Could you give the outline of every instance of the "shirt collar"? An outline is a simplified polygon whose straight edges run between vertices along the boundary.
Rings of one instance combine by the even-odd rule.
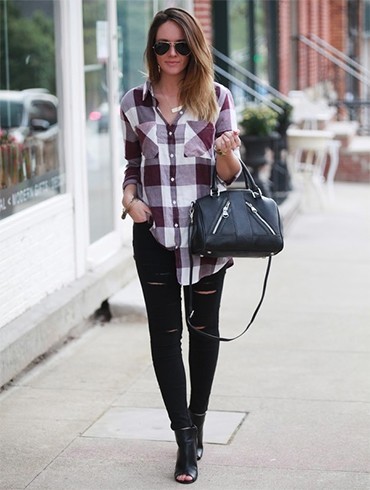
[[[145,100],[149,93],[154,99],[154,92],[153,87],[150,81],[148,79],[144,84],[143,89],[143,93],[142,97],[143,101]]]

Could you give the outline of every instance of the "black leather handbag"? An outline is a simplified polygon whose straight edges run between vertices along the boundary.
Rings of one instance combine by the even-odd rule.
[[[241,160],[242,170],[246,188],[232,188],[219,192],[216,185],[216,178],[214,172],[210,194],[193,202],[190,211],[190,238],[191,254],[213,257],[265,257],[279,253],[284,247],[282,229],[278,206],[273,199],[263,196],[246,165]]]
[[[241,161],[245,187],[240,188],[232,187],[220,192],[217,188],[215,171],[213,176],[210,194],[193,202],[190,209],[189,236],[190,279],[188,326],[194,328],[190,321],[193,314],[192,301],[192,284],[193,254],[208,257],[269,257],[263,285],[262,295],[249,323],[242,333],[232,338],[217,337],[195,329],[199,333],[205,336],[224,341],[234,340],[244,334],[254,320],[265,296],[268,277],[271,265],[271,257],[279,253],[284,247],[282,228],[278,206],[273,199],[263,196],[246,165]]]

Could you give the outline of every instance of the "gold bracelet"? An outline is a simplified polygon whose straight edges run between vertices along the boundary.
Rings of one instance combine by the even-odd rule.
[[[127,215],[136,202],[140,200],[135,196],[133,196],[131,200],[126,207],[124,205],[123,208],[121,216],[121,219],[125,219]]]
[[[214,146],[214,150],[216,154],[220,156],[224,156],[227,155],[228,152],[225,152],[217,148],[215,144]]]

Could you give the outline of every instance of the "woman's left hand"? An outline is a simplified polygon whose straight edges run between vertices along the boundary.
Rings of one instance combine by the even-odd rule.
[[[239,130],[235,130],[231,131],[227,131],[225,132],[215,140],[215,148],[226,156],[228,154],[232,151],[240,147],[241,143],[239,136]]]

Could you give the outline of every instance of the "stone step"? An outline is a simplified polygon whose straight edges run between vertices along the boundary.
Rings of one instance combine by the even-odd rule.
[[[340,157],[338,169],[335,180],[351,182],[363,182],[370,183],[370,136],[354,136],[347,147],[342,147],[340,151]]]
[[[334,133],[334,138],[342,142],[342,148],[345,148],[349,146],[352,140],[356,135],[359,128],[359,123],[356,121],[332,121],[327,124],[325,129],[330,131]]]
[[[343,153],[348,154],[364,155],[370,157],[370,136],[354,136],[351,140],[350,145],[349,143],[348,147],[343,149]]]

